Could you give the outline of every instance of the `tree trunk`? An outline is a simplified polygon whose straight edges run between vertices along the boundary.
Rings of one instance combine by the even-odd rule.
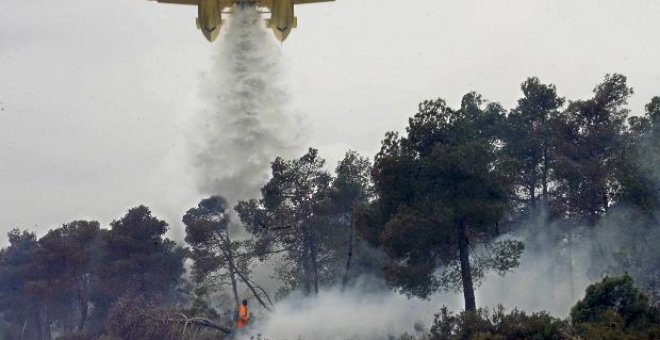
[[[461,221],[458,226],[458,232],[459,254],[461,269],[461,274],[465,304],[465,310],[469,312],[476,312],[476,303],[469,259],[469,248],[466,231],[466,226],[464,221]]]
[[[235,301],[235,306],[239,306],[240,304],[240,300],[238,292],[236,277],[236,272],[235,272],[233,263],[229,264],[229,269],[230,279],[232,287],[232,291]],[[233,260],[228,260],[231,261]]]
[[[301,251],[300,257],[301,255],[300,261],[302,265],[303,285],[303,289],[305,294],[311,294],[311,257],[309,243],[310,243],[308,231],[307,231],[306,227],[303,227],[303,243]]]
[[[50,327],[50,323],[48,315],[48,308],[46,304],[38,309],[37,315],[38,323],[38,334],[37,336],[39,340],[51,340]]]
[[[555,299],[555,268],[554,253],[549,256],[553,256],[548,270],[550,295],[550,299]]]
[[[541,179],[542,183],[542,203],[543,205],[547,205],[548,194],[549,168],[548,152],[546,143],[544,143],[543,152],[543,156],[542,177]]]
[[[573,261],[573,243],[572,230],[569,230],[568,235],[568,260],[569,282],[569,286],[571,302],[575,302],[575,289]]]
[[[318,284],[319,286],[319,277],[317,259],[317,255],[316,238],[312,235],[310,235],[310,255],[312,271],[312,281],[314,289],[314,292],[317,296],[319,292]]]
[[[354,224],[352,214],[349,217],[349,230],[348,251],[347,258],[345,268],[345,270],[342,281],[342,286],[341,290],[344,291],[348,282],[349,274],[353,255],[354,241]]]
[[[35,338],[39,340],[43,340],[43,336],[42,315],[41,308],[37,308],[37,309],[34,316],[35,326],[33,330]],[[25,338],[29,339],[31,338],[29,335]],[[30,334],[29,330],[27,334]]]
[[[237,275],[238,275],[241,280],[248,288],[253,294],[253,295],[257,300],[266,310],[270,311],[272,310],[268,304],[262,299],[260,295],[256,289],[250,282],[247,277],[244,276],[240,271],[236,270],[235,271]]]
[[[233,293],[235,301],[235,306],[240,306],[240,300],[238,292],[234,259],[233,253],[231,247],[231,240],[229,234],[228,227],[225,230],[226,235],[224,236],[227,238],[221,241],[225,243],[225,248],[227,249],[226,256],[226,260],[229,264],[229,271],[232,288]]]
[[[25,338],[25,333],[27,328],[28,322],[26,319],[23,323],[23,325],[20,331],[19,338],[20,340],[24,340]]]
[[[235,298],[236,306],[240,305],[240,300],[238,294],[236,275],[244,283],[253,294],[253,295],[262,306],[269,311],[271,311],[271,309],[263,300],[257,291],[246,276],[236,267],[234,260],[234,255],[231,249],[231,241],[228,230],[226,230],[226,238],[220,237],[220,242],[224,243],[219,246],[220,250],[225,258],[228,264],[234,297]]]
[[[303,230],[304,236],[303,264],[304,274],[304,289],[307,294],[311,293],[313,288],[314,293],[318,295],[318,282],[319,280],[317,262],[317,251],[315,241],[316,241],[308,227],[305,226]]]
[[[81,278],[82,282],[82,288],[79,284],[78,295],[78,300],[80,316],[79,322],[77,328],[78,331],[83,331],[86,322],[88,311],[88,305],[85,290],[86,284],[84,274]]]

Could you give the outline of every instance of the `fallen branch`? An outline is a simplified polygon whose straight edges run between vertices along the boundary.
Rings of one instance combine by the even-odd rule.
[[[196,317],[189,318],[183,314],[178,315],[183,319],[171,319],[165,320],[168,322],[181,323],[185,324],[182,331],[182,335],[184,335],[189,325],[193,325],[199,327],[215,329],[225,333],[225,334],[229,334],[233,331],[229,328],[224,326],[219,325],[212,321],[204,318]]]

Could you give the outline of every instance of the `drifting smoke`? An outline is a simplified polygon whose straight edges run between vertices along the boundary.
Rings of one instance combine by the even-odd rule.
[[[273,313],[265,316],[265,322],[258,324],[251,336],[262,334],[267,340],[301,339],[328,340],[377,340],[400,336],[404,333],[414,334],[428,330],[433,320],[434,314],[438,313],[443,303],[456,311],[462,304],[459,296],[443,296],[441,304],[439,298],[431,300],[409,299],[402,295],[383,290],[382,285],[374,282],[370,279],[362,279],[353,287],[345,291],[335,288],[322,290],[316,297],[304,297],[295,294],[278,303]]]
[[[521,258],[520,265],[515,271],[503,277],[496,274],[487,275],[477,293],[479,302],[483,305],[490,306],[501,304],[508,308],[516,307],[528,311],[536,311],[545,310],[558,317],[567,317],[572,306],[583,297],[587,286],[607,276],[629,274],[635,278],[637,284],[648,290],[655,290],[650,285],[649,277],[655,266],[652,262],[660,260],[660,252],[655,245],[660,236],[660,225],[641,218],[635,210],[620,208],[610,212],[596,227],[591,227],[548,221],[546,212],[540,212],[525,223],[515,236],[525,243],[525,252]]]
[[[199,190],[204,194],[221,194],[231,202],[255,196],[267,178],[270,163],[275,157],[288,155],[296,139],[297,132],[291,118],[286,115],[287,94],[279,82],[281,64],[280,51],[271,33],[267,31],[261,16],[255,8],[236,9],[219,43],[213,71],[202,79],[202,98],[206,104],[195,130],[196,135],[192,136]]]
[[[540,212],[526,222],[515,233],[504,237],[522,240],[527,245],[518,268],[504,276],[493,273],[487,275],[477,289],[477,302],[480,307],[494,308],[501,304],[508,310],[515,308],[530,312],[545,310],[558,318],[567,318],[571,308],[579,299],[583,298],[586,287],[607,275],[621,275],[627,272],[640,284],[653,275],[649,271],[657,270],[660,253],[655,244],[660,237],[660,228],[659,224],[649,225],[637,220],[633,211],[621,209],[610,214],[595,228],[565,225],[549,222],[545,213]],[[396,338],[405,333],[413,335],[428,332],[434,317],[444,305],[457,313],[463,309],[462,293],[447,293],[435,294],[430,300],[411,299],[383,288],[382,283],[375,283],[371,280],[359,280],[353,287],[345,291],[335,288],[322,290],[317,297],[303,297],[295,294],[277,303],[273,313],[262,315],[251,336],[259,334],[270,340],[293,339],[316,339],[320,340],[359,339],[363,340]],[[642,259],[635,267],[626,264],[624,254]],[[573,237],[569,240],[566,236],[567,228],[571,228]],[[658,282],[660,277],[651,277],[651,281]]]

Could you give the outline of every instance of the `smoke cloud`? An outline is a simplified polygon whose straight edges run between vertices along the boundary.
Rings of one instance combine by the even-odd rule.
[[[347,340],[357,339],[364,340],[386,339],[391,336],[395,338],[404,333],[415,334],[428,330],[433,320],[434,314],[438,312],[443,304],[455,310],[461,306],[460,298],[456,295],[437,297],[432,300],[409,299],[402,295],[384,290],[380,284],[375,283],[370,279],[364,279],[346,292],[336,288],[322,290],[316,297],[305,297],[295,294],[278,303],[273,313],[264,315],[264,320],[257,320],[254,331],[244,339],[260,334],[268,340],[299,339],[332,340],[338,339]]]
[[[516,236],[525,242],[526,248],[519,267],[514,272],[502,277],[492,274],[485,278],[483,286],[478,290],[479,302],[484,305],[492,306],[499,303],[508,308],[518,307],[527,311],[536,311],[545,310],[558,317],[567,317],[572,306],[583,297],[587,286],[607,276],[630,275],[635,279],[636,284],[651,295],[657,295],[659,291],[657,284],[660,280],[657,269],[660,264],[660,252],[656,244],[660,236],[660,225],[657,218],[653,220],[643,217],[634,209],[619,207],[605,216],[597,226],[591,227],[559,222],[549,222],[545,213],[541,212],[524,224]]]
[[[493,273],[488,274],[476,290],[478,307],[494,308],[501,304],[508,310],[516,308],[529,312],[547,311],[555,317],[567,318],[573,305],[583,297],[587,286],[607,276],[630,274],[636,279],[637,284],[649,289],[645,284],[649,281],[657,282],[658,278],[649,277],[658,264],[660,253],[654,242],[660,238],[660,227],[657,223],[649,224],[638,219],[634,210],[622,209],[611,212],[596,228],[549,221],[546,213],[541,211],[533,215],[515,231],[503,237],[520,239],[527,245],[518,268],[504,276]],[[404,333],[413,335],[428,331],[435,315],[445,306],[456,313],[463,310],[462,294],[457,292],[435,294],[430,300],[411,299],[386,289],[381,282],[363,279],[344,292],[337,288],[324,289],[315,297],[305,297],[295,294],[277,303],[273,313],[260,315],[250,336],[261,334],[269,340],[290,339],[317,339],[321,340],[348,339],[379,339],[396,338]],[[639,261],[629,264],[626,257]],[[566,236],[570,230],[571,239]]]
[[[288,155],[297,139],[298,131],[292,118],[286,114],[288,97],[280,81],[281,67],[281,55],[276,42],[271,33],[267,31],[263,20],[255,8],[234,9],[235,13],[230,16],[228,27],[223,27],[212,72],[203,76],[201,83],[201,96],[206,106],[199,116],[191,137],[198,185],[201,194],[221,194],[231,202],[255,196],[267,178],[270,163],[275,157]]]

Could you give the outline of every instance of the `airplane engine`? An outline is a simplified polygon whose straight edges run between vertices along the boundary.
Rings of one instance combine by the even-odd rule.
[[[279,41],[285,41],[293,28],[297,27],[297,19],[294,13],[294,0],[272,0],[271,17],[267,22],[267,27],[271,28]]]
[[[198,11],[197,26],[209,42],[213,42],[218,37],[222,24],[222,12],[223,8],[218,0],[200,0],[198,6]]]

